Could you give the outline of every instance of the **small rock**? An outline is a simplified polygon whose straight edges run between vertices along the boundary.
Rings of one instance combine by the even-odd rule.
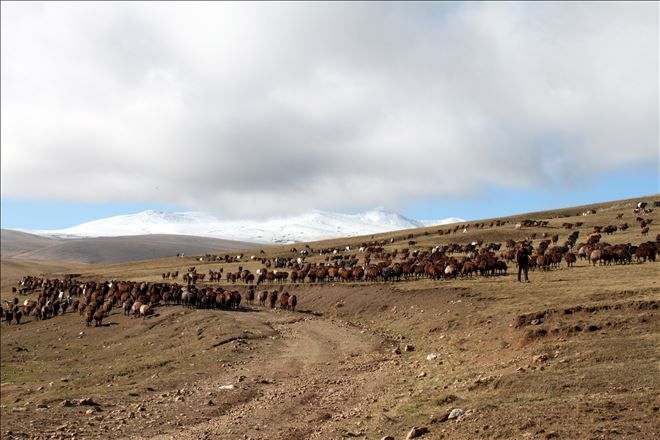
[[[36,408],[39,409],[43,409],[48,408],[48,405],[44,403],[40,403],[36,405]]]
[[[401,349],[398,347],[396,347],[392,352],[393,354],[397,354],[397,355],[401,354]]]
[[[426,376],[426,373],[424,372],[420,372],[417,376],[418,378],[422,378]]]
[[[232,390],[236,388],[237,387],[233,384],[227,384],[229,385],[224,385],[219,387],[220,390]]]
[[[535,363],[541,363],[547,361],[548,357],[548,355],[544,353],[542,354],[536,355],[532,357],[532,361]]]
[[[428,360],[426,361],[432,361],[437,359],[438,357],[439,356],[435,353],[430,353],[432,354],[427,355],[426,359]]]
[[[385,436],[380,439],[382,440],[394,440],[394,437],[389,435],[387,436]]]
[[[61,406],[66,407],[71,407],[75,405],[73,401],[69,400],[65,400],[61,402]]]
[[[429,432],[428,428],[424,427],[413,427],[408,433],[406,437],[406,440],[407,440],[419,437]]]
[[[431,424],[435,424],[441,422],[446,422],[448,418],[449,412],[446,412],[443,417],[437,418],[439,417],[435,415],[431,415],[430,418],[430,422]]]
[[[456,419],[457,418],[464,414],[465,411],[463,409],[459,408],[455,408],[450,412],[448,416],[448,420]]]
[[[94,401],[90,398],[83,398],[85,399],[80,399],[75,403],[80,406],[98,406],[99,404]]]
[[[415,350],[414,346],[410,344],[406,344],[404,348],[404,351],[409,352],[411,352]]]
[[[86,410],[85,414],[90,415],[94,413],[95,411],[93,409],[89,409],[87,410]]]
[[[216,404],[213,402],[214,401],[209,399],[207,402],[207,405],[209,406],[213,406]]]

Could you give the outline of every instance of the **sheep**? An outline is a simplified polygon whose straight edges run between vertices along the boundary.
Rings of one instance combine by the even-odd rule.
[[[130,316],[131,308],[132,308],[133,302],[132,298],[127,299],[129,300],[124,301],[122,307],[124,316]]]
[[[143,304],[139,301],[137,301],[133,303],[131,310],[133,314],[133,316],[138,317],[140,313],[140,310]]]
[[[140,306],[139,311],[141,317],[146,318],[146,316],[152,313],[152,311],[148,304],[144,304]]]
[[[290,310],[295,312],[295,308],[297,304],[297,299],[296,295],[293,295],[289,297],[288,301],[288,305]]]
[[[279,297],[280,307],[283,309],[288,309],[289,297],[289,293],[287,292],[285,292],[281,294],[280,299]]]
[[[276,291],[272,291],[268,294],[268,298],[270,303],[270,307],[271,309],[274,308],[278,297],[278,292]]]
[[[90,326],[95,314],[95,308],[91,305],[86,307],[84,313],[85,313],[85,317],[86,325],[88,328]]]
[[[100,308],[93,314],[93,318],[95,322],[95,327],[100,326],[102,325],[102,321],[105,315],[103,310],[104,309]]]

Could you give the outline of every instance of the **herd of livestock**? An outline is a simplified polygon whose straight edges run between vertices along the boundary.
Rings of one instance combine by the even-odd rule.
[[[319,255],[325,257],[323,262],[307,262],[305,256],[287,258],[257,259],[264,266],[254,272],[239,266],[237,271],[224,273],[225,281],[233,285],[239,282],[249,285],[257,285],[289,282],[298,283],[399,281],[423,278],[440,279],[451,279],[459,277],[506,275],[510,261],[516,263],[516,250],[526,248],[529,268],[545,271],[557,268],[563,260],[569,268],[578,260],[588,260],[592,265],[627,264],[638,262],[655,261],[660,248],[660,235],[653,241],[644,242],[638,245],[627,243],[612,244],[603,240],[602,227],[596,227],[585,242],[578,243],[579,231],[573,231],[563,243],[559,244],[559,234],[548,237],[545,233],[535,249],[530,240],[515,241],[509,239],[502,250],[502,243],[486,243],[479,241],[468,244],[451,243],[426,249],[416,249],[412,251],[408,248],[385,251],[382,243],[365,244],[352,254],[350,247],[319,250]],[[224,269],[214,270],[209,268],[208,273],[198,273],[195,267],[190,267],[183,279],[189,286],[199,282],[220,282],[223,278]]]
[[[211,270],[201,274],[192,266],[182,276],[183,284],[178,284],[178,271],[162,273],[163,282],[103,281],[80,282],[72,276],[63,280],[29,276],[24,277],[12,291],[22,293],[39,293],[36,300],[25,299],[21,304],[17,297],[0,309],[0,315],[9,325],[13,320],[18,324],[24,315],[44,320],[70,311],[80,313],[89,327],[93,321],[98,327],[113,308],[121,307],[125,316],[144,317],[153,313],[155,306],[177,304],[189,307],[204,308],[239,309],[244,294],[246,302],[296,311],[297,297],[284,291],[284,283],[385,282],[425,278],[433,280],[505,275],[510,263],[518,264],[517,253],[524,248],[529,268],[544,271],[559,267],[563,260],[570,269],[579,258],[593,265],[629,264],[655,261],[660,248],[660,234],[656,239],[635,245],[628,243],[611,244],[603,237],[628,228],[627,224],[617,225],[595,226],[587,239],[578,243],[579,231],[575,230],[560,244],[558,235],[542,234],[537,244],[533,245],[537,234],[520,241],[508,240],[504,243],[487,243],[476,241],[468,244],[450,243],[424,249],[397,248],[387,251],[385,241],[364,243],[354,252],[350,246],[313,250],[307,245],[299,252],[293,247],[288,257],[260,258],[253,256],[248,260],[263,267],[253,272],[239,265],[237,271]],[[652,220],[638,218],[644,236]],[[244,262],[241,255],[234,257],[224,256],[224,262]],[[522,221],[515,228],[545,225]],[[229,290],[219,285],[223,278],[233,287]],[[243,295],[234,287],[236,283],[244,283]],[[568,230],[579,225],[564,223],[563,228]],[[316,262],[306,261],[317,253],[319,257]],[[409,239],[408,244],[412,248],[417,243]],[[259,286],[269,286],[270,290],[260,290]],[[271,289],[274,284],[280,285],[276,291]],[[412,239],[412,234],[401,238]],[[457,232],[456,228],[445,233]]]
[[[193,285],[188,286],[175,283],[156,283],[112,280],[101,282],[94,281],[82,283],[74,279],[52,279],[41,277],[25,276],[21,282],[24,292],[39,292],[36,300],[25,299],[21,304],[18,298],[6,303],[6,307],[0,307],[0,315],[9,325],[14,320],[18,325],[23,316],[30,316],[38,320],[64,315],[69,310],[82,316],[89,327],[93,321],[95,326],[99,326],[115,307],[120,307],[125,316],[145,317],[153,313],[155,307],[163,305],[179,305],[198,308],[235,310],[239,309],[243,297],[238,290],[227,290],[220,286],[197,287]],[[253,286],[245,292],[246,302],[252,306],[257,300],[260,305],[294,311],[297,305],[297,296],[290,294],[282,289],[257,292]]]

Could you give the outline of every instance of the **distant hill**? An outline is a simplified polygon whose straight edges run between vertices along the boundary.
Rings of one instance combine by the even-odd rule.
[[[418,221],[381,208],[378,208],[358,214],[345,214],[316,210],[294,216],[269,218],[264,220],[237,220],[233,221],[221,220],[201,212],[178,212],[146,211],[135,214],[124,215],[96,220],[66,229],[38,231],[27,231],[46,236],[65,238],[124,236],[146,234],[172,234],[198,236],[257,243],[283,243],[306,242],[326,239],[357,236],[460,222],[464,220],[456,218]]]
[[[61,240],[55,238],[36,235],[28,233],[13,230],[1,229],[0,231],[1,243],[1,256],[4,258],[11,257],[28,252],[42,250],[51,246],[58,244]]]
[[[256,244],[204,237],[160,234],[112,237],[64,239],[58,238],[47,238],[23,232],[1,229],[0,251],[3,259],[9,258],[25,260],[55,261],[96,264],[112,264],[170,257],[183,253],[187,255],[192,255],[210,253],[220,254],[239,249],[244,249],[256,246]]]

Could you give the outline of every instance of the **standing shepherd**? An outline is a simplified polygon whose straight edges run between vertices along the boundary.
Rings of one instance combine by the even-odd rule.
[[[528,247],[524,241],[519,247],[516,253],[516,259],[518,266],[518,281],[522,283],[521,277],[521,273],[524,272],[525,280],[526,283],[529,283],[528,275],[529,269],[529,260],[530,252]]]

